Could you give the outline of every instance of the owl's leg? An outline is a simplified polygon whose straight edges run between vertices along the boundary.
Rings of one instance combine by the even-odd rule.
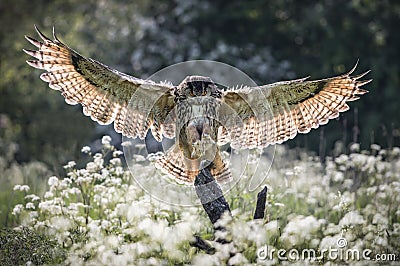
[[[203,123],[199,123],[199,121],[195,120],[193,121],[192,121],[187,125],[186,132],[187,139],[189,151],[190,151],[190,159],[195,159],[199,158],[202,154],[201,149],[201,140],[203,132]]]
[[[204,144],[210,144],[215,145],[216,143],[214,139],[216,139],[216,135],[210,124],[211,123],[204,123],[203,126],[202,135],[201,139]]]
[[[211,170],[211,172],[213,176],[218,182],[222,182],[231,181],[232,177],[231,173],[229,169],[223,160],[220,153],[219,148],[217,148],[215,154],[213,161],[213,167]]]

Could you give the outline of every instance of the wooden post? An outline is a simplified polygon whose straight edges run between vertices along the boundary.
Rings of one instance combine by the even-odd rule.
[[[267,192],[267,186],[263,186],[265,187],[258,193],[257,197],[257,201],[256,208],[254,214],[254,219],[263,219],[265,215],[266,200]]]
[[[206,161],[202,161],[201,165],[208,165],[205,167],[201,167],[202,169],[196,177],[194,183],[195,189],[203,207],[213,225],[226,213],[232,215],[229,205],[224,197],[220,187],[211,173],[210,169],[213,164]],[[263,219],[265,215],[265,211],[267,191],[266,185],[258,194],[256,208],[254,214],[254,219]],[[202,249],[208,254],[212,254],[216,251],[209,243],[197,236],[195,236],[195,240],[190,244],[193,246]],[[215,241],[222,243],[228,243],[229,241],[222,239],[218,239]],[[217,225],[214,229],[224,231],[226,229]]]

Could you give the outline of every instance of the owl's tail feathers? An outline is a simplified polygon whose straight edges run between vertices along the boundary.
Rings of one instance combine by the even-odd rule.
[[[211,172],[213,176],[219,183],[223,183],[231,181],[232,177],[230,170],[222,159],[219,151],[217,151],[217,152],[214,159],[213,164],[211,168]]]
[[[198,170],[190,170],[185,167],[184,161],[184,157],[181,151],[177,145],[173,145],[166,153],[158,153],[152,156],[150,160],[154,161],[156,168],[160,169],[164,173],[175,178],[180,181],[186,183],[193,183],[195,178],[198,173]]]
[[[196,177],[199,173],[199,167],[197,164],[193,164],[193,166],[185,165],[185,160],[184,156],[178,146],[179,145],[174,145],[165,153],[151,154],[153,155],[148,158],[155,163],[156,168],[160,169],[164,173],[184,183],[193,183]],[[231,173],[229,169],[224,162],[221,157],[218,150],[211,166],[211,172],[213,176],[218,182],[223,183],[231,180]]]

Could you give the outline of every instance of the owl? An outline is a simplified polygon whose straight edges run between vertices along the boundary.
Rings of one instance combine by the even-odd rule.
[[[116,131],[128,137],[144,139],[149,129],[158,142],[165,138],[176,139],[175,144],[164,153],[153,158],[156,166],[169,175],[184,182],[192,183],[204,163],[208,162],[213,176],[220,182],[231,179],[231,173],[221,155],[220,146],[229,143],[232,149],[264,148],[269,145],[278,144],[293,138],[299,133],[305,133],[327,123],[349,108],[347,102],[356,100],[368,91],[359,88],[372,80],[359,80],[370,71],[356,76],[351,76],[357,66],[345,74],[330,78],[309,81],[305,78],[278,82],[261,86],[239,86],[231,88],[214,82],[211,78],[200,76],[188,76],[177,86],[167,82],[157,82],[135,78],[111,68],[93,59],[84,57],[60,41],[53,30],[53,40],[47,37],[35,26],[41,41],[25,36],[30,43],[37,47],[37,50],[23,50],[29,55],[37,59],[27,61],[28,65],[47,71],[39,76],[43,81],[48,82],[50,88],[60,91],[68,104],[74,105],[80,103],[83,107],[83,113],[101,124],[109,124],[113,122]]]

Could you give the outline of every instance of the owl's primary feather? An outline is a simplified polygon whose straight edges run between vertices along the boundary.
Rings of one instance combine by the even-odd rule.
[[[161,141],[162,137],[177,138],[177,143],[164,154],[155,157],[156,165],[173,177],[191,183],[199,172],[202,162],[207,161],[212,163],[211,172],[218,181],[229,179],[232,175],[221,157],[218,145],[222,145],[229,142],[234,149],[251,148],[263,148],[271,144],[280,143],[293,138],[299,133],[305,133],[326,123],[348,109],[347,102],[355,100],[368,91],[359,88],[371,80],[359,81],[367,72],[357,76],[351,76],[355,67],[348,73],[336,77],[312,81],[304,79],[285,81],[257,87],[226,88],[222,85],[216,84],[208,77],[189,76],[177,86],[166,83],[158,83],[133,77],[119,72],[95,60],[84,57],[61,42],[55,35],[53,30],[53,41],[36,29],[42,41],[25,36],[27,40],[38,48],[37,52],[29,49],[24,51],[38,60],[26,61],[33,67],[46,70],[40,77],[53,89],[60,90],[68,104],[82,104],[84,114],[102,124],[114,123],[115,130],[126,136],[144,138],[149,128],[157,140]]]
[[[28,54],[39,60],[27,60],[28,64],[36,68],[43,69],[48,72],[41,74],[41,79],[49,83],[50,88],[61,91],[67,103],[74,105],[78,103],[82,104],[84,114],[101,124],[109,124],[113,122],[116,131],[126,136],[144,138],[150,127],[156,139],[160,141],[164,135],[170,138],[174,137],[173,120],[163,125],[167,116],[175,106],[173,94],[174,89],[172,85],[153,82],[136,78],[117,71],[93,59],[84,57],[61,42],[55,35],[53,29],[53,40],[48,38],[35,27],[42,41],[25,36],[28,41],[38,48],[39,51],[23,50]]]
[[[339,116],[339,112],[347,111],[349,107],[346,102],[359,99],[360,95],[368,92],[360,88],[364,84],[368,83],[372,80],[359,81],[359,79],[368,73],[369,71],[357,76],[350,76],[357,66],[355,66],[350,72],[336,77],[312,81],[306,81],[307,78],[280,82],[257,87],[246,87],[228,90],[223,94],[223,102],[233,109],[240,121],[231,121],[223,115],[222,120],[227,121],[225,130],[217,137],[231,142],[231,146],[236,149],[247,148],[263,148],[271,144],[281,143],[289,139],[293,139],[298,133],[308,133],[312,128],[316,128]]]

